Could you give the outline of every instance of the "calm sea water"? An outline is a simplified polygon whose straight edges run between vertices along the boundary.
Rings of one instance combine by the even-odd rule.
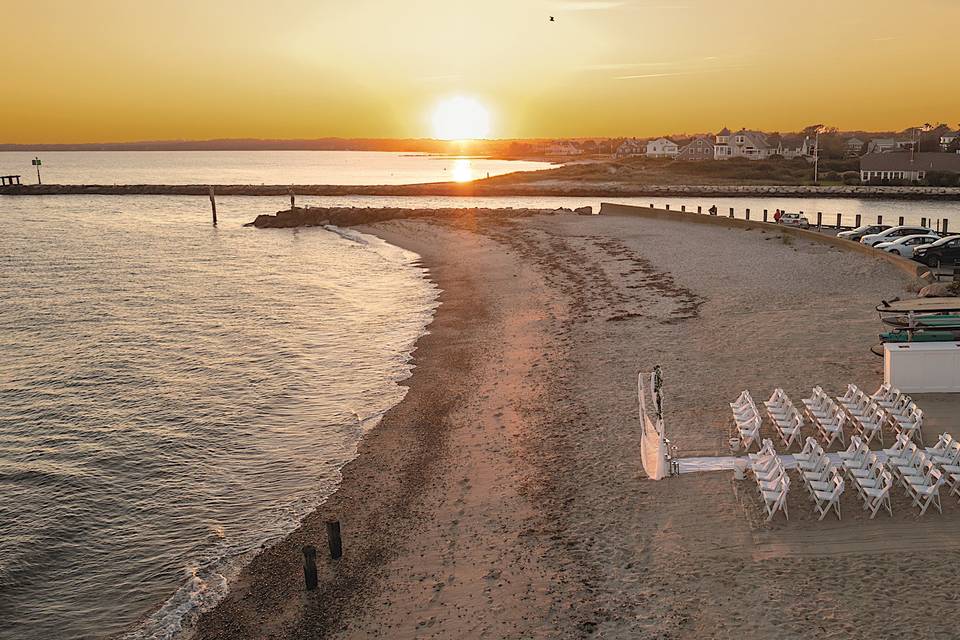
[[[303,515],[336,488],[340,467],[354,455],[358,440],[405,392],[397,383],[409,375],[409,353],[431,317],[436,292],[411,254],[359,233],[349,238],[322,229],[265,231],[240,226],[264,210],[252,200],[222,199],[219,228],[211,227],[202,198],[0,197],[4,229],[0,241],[0,638],[6,640],[102,638],[134,631],[130,638],[167,638],[187,618],[222,595],[225,578],[250,551],[294,528]]]
[[[42,161],[41,176],[44,183],[55,184],[404,184],[470,180],[517,171],[530,171],[551,167],[548,163],[399,153],[338,151],[221,151],[159,152],[0,152],[0,175],[22,175],[24,183],[36,184],[36,172],[30,161],[38,155]]]

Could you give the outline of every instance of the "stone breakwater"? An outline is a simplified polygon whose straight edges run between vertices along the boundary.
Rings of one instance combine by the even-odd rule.
[[[652,185],[611,182],[580,182],[548,179],[522,182],[510,176],[503,176],[486,181],[466,183],[440,183],[405,185],[58,185],[20,185],[0,187],[0,195],[184,195],[207,196],[212,186],[219,196],[283,196],[291,192],[303,196],[336,196],[359,195],[383,196],[528,196],[625,197],[664,196],[731,197],[811,197],[960,200],[960,187],[934,187],[828,186],[750,185]]]
[[[472,208],[446,208],[424,209],[347,207],[336,208],[322,207],[295,207],[272,215],[266,214],[258,215],[254,221],[243,225],[261,228],[288,228],[314,226],[321,226],[329,224],[343,227],[364,224],[369,224],[396,219],[453,218],[480,217],[488,219],[500,219],[547,215],[571,214],[592,215],[592,207],[584,207],[574,210],[565,208],[555,209],[500,208],[496,209]]]

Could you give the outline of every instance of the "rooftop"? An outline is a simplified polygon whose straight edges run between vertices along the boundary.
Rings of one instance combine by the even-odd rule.
[[[862,157],[860,163],[861,170],[876,171],[939,171],[960,173],[960,154],[953,153],[921,152],[913,154],[906,152],[874,154]]]

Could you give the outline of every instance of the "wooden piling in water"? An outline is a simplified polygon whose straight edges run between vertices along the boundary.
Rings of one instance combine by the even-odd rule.
[[[215,195],[215,191],[213,187],[210,187],[209,192],[209,196],[211,204],[212,214],[212,222],[215,227],[217,224],[217,213]]]
[[[332,559],[337,560],[342,557],[342,546],[341,529],[339,521],[328,521],[326,525],[330,555]]]
[[[305,587],[308,592],[316,589],[318,584],[318,576],[316,560],[317,550],[313,545],[307,545],[302,548],[304,559],[304,575]]]

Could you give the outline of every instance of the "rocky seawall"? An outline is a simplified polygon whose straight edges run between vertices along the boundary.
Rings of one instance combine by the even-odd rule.
[[[245,225],[260,228],[287,228],[317,226],[330,224],[343,227],[364,224],[369,224],[396,219],[405,219],[481,217],[491,219],[519,218],[540,215],[574,214],[592,215],[592,207],[584,207],[574,210],[565,208],[555,209],[500,208],[496,209],[472,208],[445,208],[423,209],[346,207],[335,208],[325,207],[296,207],[271,214],[258,215],[255,220]]]
[[[952,187],[815,186],[765,185],[652,185],[609,182],[588,182],[557,180],[510,182],[510,178],[501,176],[490,182],[416,184],[412,185],[57,185],[17,185],[0,187],[0,195],[185,195],[208,196],[211,186],[219,196],[284,196],[291,192],[303,196],[336,196],[359,195],[384,196],[561,196],[596,197],[692,196],[703,197],[820,197],[937,200],[960,200],[960,188]]]

